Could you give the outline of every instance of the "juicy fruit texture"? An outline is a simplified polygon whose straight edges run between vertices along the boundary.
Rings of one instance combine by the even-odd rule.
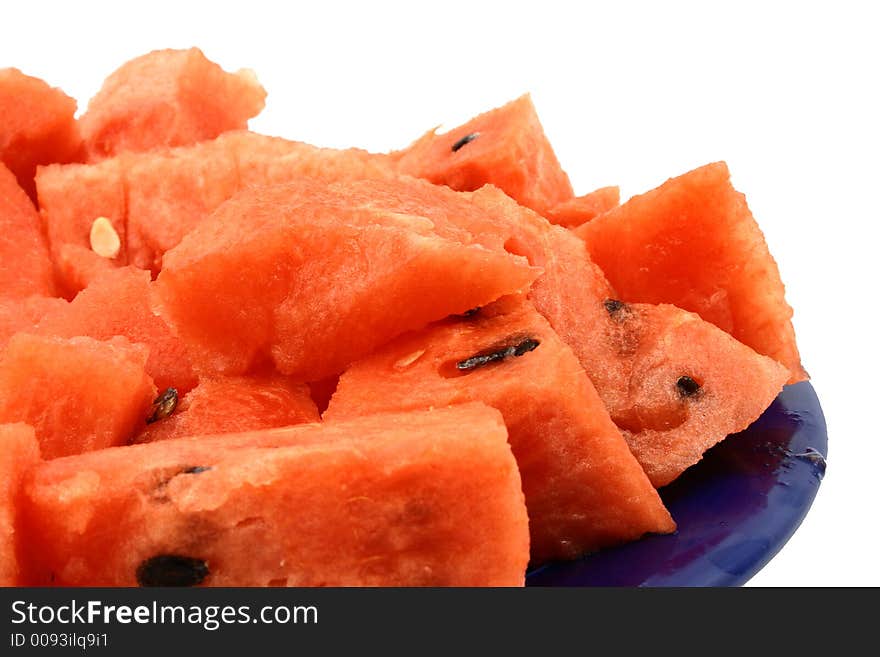
[[[429,180],[434,183],[446,185],[458,191],[473,191],[488,183],[498,187],[521,204],[541,213],[574,196],[570,182],[545,135],[529,95],[525,95],[507,104],[480,115],[463,125],[439,136],[433,129],[406,149],[395,154],[400,172]]]
[[[477,244],[466,244],[441,237],[430,219],[403,211],[399,204],[376,199],[365,205],[355,194],[347,197],[346,186],[304,183],[246,190],[227,202],[166,254],[163,269],[156,282],[164,314],[187,344],[195,366],[205,372],[240,374],[271,356],[280,372],[308,382],[333,374],[395,336],[433,321],[526,289],[537,273],[521,258]],[[442,206],[432,209],[442,218],[448,210]]]
[[[50,245],[58,276],[67,295],[72,296],[94,278],[96,271],[129,263],[157,272],[161,269],[163,256],[222,203],[243,188],[297,181],[306,176],[329,182],[365,178],[394,178],[396,174],[388,157],[355,149],[341,150],[320,148],[307,144],[234,130],[208,142],[163,151],[123,155],[90,165],[41,168],[37,181],[40,205],[46,221]],[[97,217],[106,217],[119,235],[123,246],[118,256],[111,261],[90,254],[89,232]]]
[[[198,386],[185,395],[170,416],[147,425],[146,429],[133,442],[149,442],[194,436],[245,432],[319,421],[320,417],[307,385],[292,383],[288,378],[275,375],[242,377],[225,377],[201,380]]]
[[[184,577],[172,578],[178,584],[217,586],[414,586],[522,586],[528,557],[528,522],[517,470],[499,413],[478,404],[457,408],[366,419],[331,425],[310,425],[239,435],[224,443],[226,437],[170,441],[106,450],[44,464],[34,472],[25,488],[31,546],[29,574],[35,585],[53,580],[60,585],[154,585],[173,582],[167,565],[182,565]]]
[[[599,390],[613,420],[621,429],[632,451],[654,484],[660,487],[672,481],[686,469],[700,460],[705,450],[732,434],[744,429],[761,415],[781,390],[789,376],[787,369],[768,357],[762,356],[696,315],[670,305],[626,304],[611,301],[608,306],[614,327],[609,337],[618,350],[620,371],[615,384]]]
[[[33,426],[39,439],[42,457],[51,459],[125,443],[142,424],[156,391],[145,371],[146,350],[119,337],[103,343],[87,337],[65,339],[19,333],[10,340],[0,358],[0,423],[24,422]]]
[[[542,273],[532,286],[529,296],[538,310],[549,322],[558,335],[570,346],[595,386],[602,393],[606,377],[617,369],[615,349],[605,337],[610,325],[603,301],[614,296],[614,292],[601,271],[591,260],[583,242],[562,227],[553,225],[529,209],[517,204],[498,190],[486,187],[470,195],[471,201],[497,220],[495,231],[507,236],[506,249],[525,256],[531,265],[542,269]]]
[[[48,314],[64,308],[68,304],[62,299],[54,297],[31,296],[23,299],[6,299],[0,298],[0,352],[11,337],[19,332],[33,332],[41,320]]]
[[[83,136],[90,158],[95,160],[127,151],[145,151],[160,147],[184,145],[214,138],[225,131],[246,128],[248,119],[257,115],[264,107],[266,93],[251,71],[243,71],[233,74],[207,59],[198,48],[185,50],[158,50],[129,61],[108,77],[98,94],[92,99],[80,122]]]
[[[50,163],[76,161],[81,155],[81,140],[75,119],[76,101],[40,79],[29,76],[14,68],[0,68],[0,163],[5,164],[16,176],[19,184],[31,198],[35,199],[34,177],[37,166]]]
[[[54,290],[51,265],[39,215],[30,200],[18,184],[14,175],[0,161],[0,297],[10,297],[19,298],[36,294],[50,297]]]
[[[743,196],[731,186],[727,165],[718,161],[668,181],[656,189],[631,199],[623,205],[577,229],[577,234],[585,240],[593,260],[601,267],[622,300],[631,302],[670,303],[698,314],[757,351],[783,363],[791,372],[790,384],[808,378],[801,365],[791,320],[792,310],[784,299],[784,289],[777,266]]]
[[[39,169],[36,182],[40,207],[44,220],[57,280],[65,296],[71,298],[101,271],[128,263],[126,243],[127,205],[126,182],[124,178],[125,158],[114,158],[95,165],[73,164],[64,166],[54,165]],[[93,223],[100,217],[107,218],[121,239],[122,247],[117,257],[111,260],[97,255],[91,250],[90,235]]]
[[[564,201],[546,211],[543,215],[552,223],[561,225],[571,228],[579,226],[620,205],[620,194],[619,187],[611,186],[598,189],[588,194]]]
[[[465,317],[452,318],[417,333],[403,336],[353,366],[343,374],[324,419],[331,422],[377,412],[411,410],[479,400],[500,410],[508,427],[510,444],[519,465],[529,514],[532,562],[537,563],[554,558],[570,558],[606,546],[635,539],[647,532],[671,532],[675,526],[658,495],[631,453],[571,350],[559,339],[530,303],[506,299]]]
[[[21,526],[22,487],[25,476],[40,460],[39,447],[32,428],[25,424],[0,424],[0,586],[7,587],[23,584],[19,563],[19,546],[21,542]]]
[[[315,178],[327,182],[349,181],[363,179],[385,179],[394,178],[398,175],[392,158],[388,154],[373,153],[357,148],[339,149],[321,148],[305,143],[248,132],[237,131],[225,134],[219,141],[235,158],[241,187],[262,186],[294,182],[303,177]]]
[[[100,340],[107,340],[121,335],[131,342],[144,344],[150,349],[146,364],[146,371],[160,390],[173,386],[183,393],[196,386],[197,379],[184,344],[171,331],[166,323],[154,313],[151,304],[152,287],[149,272],[127,267],[108,271],[100,275],[68,304],[56,308],[42,319],[36,332],[42,335],[53,335],[67,338],[87,336]]]

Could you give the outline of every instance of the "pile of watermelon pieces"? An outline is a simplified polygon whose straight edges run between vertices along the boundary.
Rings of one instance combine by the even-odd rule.
[[[653,533],[672,533],[676,526],[657,491],[700,460],[706,450],[757,419],[785,385],[805,380],[777,266],[742,195],[733,188],[724,162],[709,163],[624,202],[615,186],[576,196],[526,95],[445,133],[429,132],[407,147],[390,153],[330,149],[250,132],[246,124],[263,108],[266,94],[251,71],[230,73],[192,49],[154,51],[116,69],[77,120],[75,100],[14,68],[0,71],[0,561],[0,585],[519,586],[529,565],[576,558]]]

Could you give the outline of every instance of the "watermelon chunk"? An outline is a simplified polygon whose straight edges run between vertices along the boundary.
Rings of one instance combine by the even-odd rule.
[[[126,586],[166,584],[220,586],[410,586],[518,586],[523,584],[528,555],[528,522],[518,473],[499,413],[480,404],[457,408],[361,419],[335,425],[315,424],[227,437],[165,441],[106,450],[46,463],[34,471],[26,486],[30,579],[36,584],[54,581],[59,585]],[[179,566],[176,578],[167,566]]]
[[[30,200],[18,184],[12,172],[0,162],[0,297],[10,297],[19,298],[32,295],[52,296],[54,290],[52,270],[39,216]]]
[[[201,380],[198,386],[185,395],[169,417],[152,423],[136,438],[134,442],[149,442],[195,436],[246,432],[320,421],[318,411],[306,384],[295,384],[285,377],[274,375],[241,377],[225,377]]]
[[[393,178],[397,176],[389,157],[352,149],[345,150],[327,149],[243,131],[231,131],[213,140],[189,146],[145,153],[126,153],[94,164],[41,168],[37,177],[40,207],[45,218],[56,272],[68,299],[83,288],[100,272],[129,262],[157,273],[160,269],[164,253],[178,244],[182,237],[241,188],[297,181],[304,177],[315,177],[328,182],[366,177]],[[98,217],[108,218],[123,244],[119,254],[112,258],[96,257],[91,251],[90,230]]]
[[[786,368],[768,357],[762,356],[696,315],[669,305],[627,304],[612,302],[608,305],[614,327],[609,339],[617,346],[619,372],[600,393],[616,424],[620,427],[630,447],[655,486],[664,486],[701,459],[704,451],[731,434],[741,431],[759,417],[781,390],[789,375]]]
[[[420,332],[404,336],[350,367],[344,374],[324,416],[327,423],[377,412],[411,410],[479,400],[500,410],[508,428],[511,447],[519,465],[529,514],[532,562],[575,557],[598,548],[632,540],[648,532],[668,533],[676,527],[656,492],[631,453],[571,350],[564,344],[528,302],[504,300],[463,317],[449,319]]]
[[[0,298],[0,351],[12,336],[21,331],[32,332],[43,318],[48,314],[65,308],[67,304],[63,299],[55,297],[32,296],[21,299],[6,299]]]
[[[304,382],[332,375],[390,338],[433,321],[527,288],[536,273],[524,260],[500,251],[441,238],[434,230],[435,224],[425,217],[401,212],[397,204],[362,206],[355,195],[347,201],[345,187],[305,183],[246,190],[227,202],[166,255],[157,286],[165,315],[188,345],[196,367],[206,372],[239,374],[271,356],[280,371]]]
[[[200,49],[193,48],[186,50],[157,50],[127,62],[108,77],[98,94],[92,99],[80,122],[85,143],[91,159],[99,159],[126,151],[144,151],[160,147],[183,145],[211,139],[228,130],[247,128],[247,120],[257,115],[264,107],[266,93],[251,71],[243,70],[233,75],[207,59]]]
[[[145,370],[160,390],[175,386],[182,394],[196,385],[197,379],[184,344],[154,312],[151,303],[152,286],[149,273],[130,267],[111,270],[102,274],[68,304],[62,305],[42,318],[36,333],[64,337],[87,336],[100,340],[107,340],[121,335],[131,342],[144,344],[150,349]]]
[[[5,164],[15,175],[19,184],[32,199],[36,199],[34,179],[37,166],[50,163],[78,161],[82,154],[82,143],[74,116],[77,102],[59,89],[51,87],[41,79],[29,76],[14,68],[2,68],[0,72],[0,120],[0,163]]]
[[[498,187],[520,203],[539,212],[543,212],[575,196],[570,183],[545,135],[530,97],[526,94],[510,103],[480,115],[461,126],[439,135],[433,129],[404,150],[394,154],[400,172],[445,185],[459,191],[473,191],[488,183]]]
[[[164,253],[178,244],[183,237],[224,201],[233,196],[239,187],[235,155],[212,142],[183,149],[176,149],[158,157],[131,158],[124,174],[127,185],[127,249],[130,261],[140,267],[157,273],[160,269]]]
[[[601,267],[622,300],[631,302],[670,303],[698,314],[757,351],[778,360],[791,371],[791,384],[808,378],[801,365],[791,320],[793,310],[786,302],[778,268],[742,194],[732,188],[726,163],[718,162],[700,168],[668,181],[656,189],[631,199],[627,203],[578,229],[577,234],[585,240],[593,260]]]
[[[71,298],[100,272],[127,264],[128,260],[126,244],[127,206],[126,184],[124,174],[127,158],[114,158],[95,165],[73,164],[64,166],[56,165],[39,168],[36,181],[40,208],[45,221],[50,251],[55,267],[55,273],[64,296]],[[121,241],[121,249],[115,257],[108,258],[97,255],[92,249],[90,237],[94,222],[103,217],[109,221]]]
[[[39,447],[32,428],[25,424],[0,424],[0,586],[7,587],[23,584],[19,560],[21,533],[22,489],[25,477],[37,464],[40,459]]]
[[[620,205],[620,194],[619,187],[610,186],[598,189],[585,195],[576,197],[558,204],[546,211],[544,215],[550,222],[572,228],[579,226]]]
[[[125,443],[143,424],[155,393],[153,383],[145,373],[146,348],[128,343],[123,337],[102,343],[87,337],[65,339],[19,333],[10,340],[0,358],[0,423],[26,422],[35,428],[43,457],[49,459]]]
[[[346,181],[364,179],[379,179],[396,178],[398,174],[391,157],[386,154],[373,153],[357,148],[342,149],[322,148],[309,144],[250,132],[237,131],[223,134],[217,143],[236,158],[239,180],[242,187],[271,185],[294,182],[304,177],[316,178],[328,182]]]

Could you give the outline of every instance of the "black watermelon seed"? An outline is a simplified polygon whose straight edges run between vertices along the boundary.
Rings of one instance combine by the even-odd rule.
[[[694,379],[689,376],[681,376],[676,383],[679,393],[683,397],[692,397],[701,391],[701,387]]]
[[[540,342],[534,339],[528,338],[515,346],[513,354],[516,358],[536,349]]]
[[[626,304],[618,300],[612,299],[606,299],[604,302],[604,306],[608,313],[612,315],[617,313],[626,307]]]
[[[456,364],[457,369],[463,371],[470,371],[493,362],[500,361],[512,357],[519,357],[537,348],[541,342],[532,338],[525,338],[515,344],[504,346],[481,352],[461,361]]]
[[[479,131],[474,133],[471,133],[464,136],[454,143],[451,148],[452,152],[456,152],[464,146],[472,141],[476,140],[480,135]]]
[[[482,307],[475,307],[464,312],[459,315],[460,317],[467,318],[471,317],[479,313]]]
[[[169,387],[158,396],[154,401],[151,407],[150,413],[146,419],[146,423],[149,424],[159,421],[171,415],[175,409],[178,403],[178,393],[177,388]]]
[[[211,466],[194,466],[183,470],[181,474],[199,474],[211,470]]]
[[[179,587],[194,586],[203,582],[209,574],[207,563],[203,560],[185,556],[164,554],[155,556],[142,562],[138,568],[136,574],[138,584],[142,587]]]

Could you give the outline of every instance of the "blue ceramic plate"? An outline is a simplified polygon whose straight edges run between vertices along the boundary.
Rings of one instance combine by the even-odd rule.
[[[679,528],[675,535],[652,536],[572,562],[549,564],[527,574],[526,584],[533,586],[739,586],[748,580],[778,552],[802,521],[814,499],[825,470],[827,435],[823,413],[812,386],[806,382],[786,387],[764,414],[745,431],[730,437],[707,453],[702,461],[660,492]]]

